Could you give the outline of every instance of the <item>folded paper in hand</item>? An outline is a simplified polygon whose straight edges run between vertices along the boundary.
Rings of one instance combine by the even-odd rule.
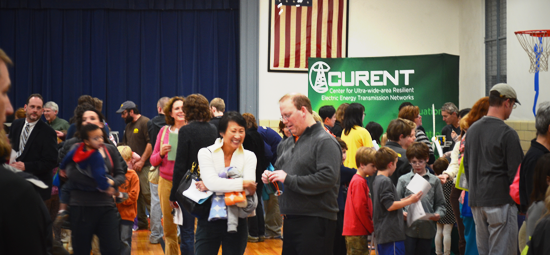
[[[428,194],[429,190],[432,188],[430,183],[428,181],[418,174],[415,174],[409,183],[406,188],[415,194],[422,190],[423,194],[422,197],[423,197]]]
[[[420,200],[417,202],[409,205],[408,208],[407,223],[410,227],[414,221],[419,220],[430,220],[428,219],[435,215],[430,213],[426,214]],[[422,190],[423,194],[422,197],[428,194],[431,188],[431,184],[421,176],[419,174],[415,174],[406,188],[415,194]]]
[[[407,225],[410,227],[414,221],[419,220],[430,220],[428,219],[434,216],[434,214],[429,213],[425,213],[425,212],[421,203],[421,200],[417,202],[409,205],[408,208],[407,221]]]
[[[213,193],[212,191],[208,191],[204,192],[201,191],[196,188],[196,181],[192,179],[192,182],[188,189],[183,192],[182,194],[186,197],[190,199],[199,204],[201,204],[209,198]]]

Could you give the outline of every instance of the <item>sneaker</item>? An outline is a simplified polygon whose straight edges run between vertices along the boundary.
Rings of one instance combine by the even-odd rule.
[[[53,223],[54,228],[61,228],[69,218],[69,212],[66,210],[62,210],[64,211],[59,212],[54,222]]]
[[[254,237],[249,235],[248,238],[248,242],[255,243],[259,242],[259,237]]]
[[[121,203],[125,202],[128,198],[128,194],[124,192],[120,192],[120,195],[121,193],[122,197],[116,197],[116,203]]]
[[[261,235],[258,237],[258,242],[264,242],[265,240],[265,236]]]
[[[162,239],[162,238],[159,239],[150,237],[149,239],[151,244],[159,244]]]
[[[281,239],[282,240],[283,239],[282,236],[278,235],[279,236],[266,236],[265,239]]]

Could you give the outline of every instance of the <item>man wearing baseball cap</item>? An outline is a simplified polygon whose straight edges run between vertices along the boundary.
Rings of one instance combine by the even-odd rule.
[[[517,239],[518,235],[517,208],[509,193],[509,187],[524,156],[517,132],[504,122],[519,102],[515,91],[509,84],[499,83],[492,87],[489,97],[489,107],[487,115],[473,124],[467,131],[464,144],[464,156],[463,161],[469,188],[469,203],[471,207],[476,227],[476,237],[479,254],[517,254],[518,246]]]
[[[125,101],[117,111],[125,121],[126,125],[124,133],[122,137],[122,142],[118,145],[128,145],[132,150],[142,157],[138,162],[134,163],[134,169],[138,174],[140,182],[140,193],[138,199],[138,229],[148,229],[148,222],[145,210],[151,212],[150,205],[151,205],[150,188],[148,179],[149,169],[150,167],[149,158],[152,153],[152,147],[150,143],[147,124],[150,119],[141,115],[135,103],[131,101]]]

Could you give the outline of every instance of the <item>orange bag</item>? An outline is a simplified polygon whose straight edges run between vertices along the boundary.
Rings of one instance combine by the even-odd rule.
[[[225,193],[225,203],[227,206],[231,206],[236,204],[239,203],[246,202],[246,196],[244,191],[240,192],[229,192]]]

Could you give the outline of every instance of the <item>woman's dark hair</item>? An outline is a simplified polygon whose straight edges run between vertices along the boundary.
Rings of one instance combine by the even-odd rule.
[[[365,109],[363,105],[358,103],[352,103],[346,108],[342,125],[344,132],[345,135],[349,135],[349,134],[351,130],[354,126],[362,126],[363,125],[362,120]]]
[[[211,117],[211,113],[208,100],[204,96],[200,94],[191,94],[186,97],[184,103],[183,108],[184,114],[185,112],[185,117],[188,122],[195,121],[204,122],[208,122]]]
[[[82,128],[82,124],[83,120],[82,120],[84,112],[91,111],[97,114],[98,117],[100,122],[104,122],[104,117],[101,112],[94,108],[96,107],[91,106],[91,108],[83,111],[79,113],[76,117],[76,131],[74,136],[82,139],[80,132],[80,131]],[[105,132],[103,128],[102,131],[104,135],[104,143],[110,143],[110,139],[109,141],[108,136]]]
[[[228,111],[230,112],[225,112],[219,122],[219,129],[218,129],[220,133],[225,133],[227,129],[228,125],[229,122],[232,121],[244,128],[247,129],[247,123],[244,117],[239,113],[235,111]]]
[[[82,121],[78,121],[77,118],[80,114],[81,117],[82,115],[85,111],[92,109],[95,109],[94,105],[87,103],[78,104],[74,111],[74,115],[69,121],[70,124],[76,123]]]
[[[79,133],[82,140],[89,140],[89,132],[91,132],[100,129],[100,127],[94,124],[89,124],[82,126]]]
[[[372,139],[376,141],[379,146],[380,144],[380,138],[384,131],[382,126],[379,124],[375,122],[371,121],[365,127],[370,134]]]
[[[547,153],[540,157],[536,164],[533,177],[533,189],[530,195],[530,205],[534,202],[543,201],[545,200],[545,195],[547,188],[548,190],[547,178],[550,174],[550,154]]]
[[[458,117],[461,118],[462,118],[471,111],[471,108],[467,108],[460,110],[458,114]]]

